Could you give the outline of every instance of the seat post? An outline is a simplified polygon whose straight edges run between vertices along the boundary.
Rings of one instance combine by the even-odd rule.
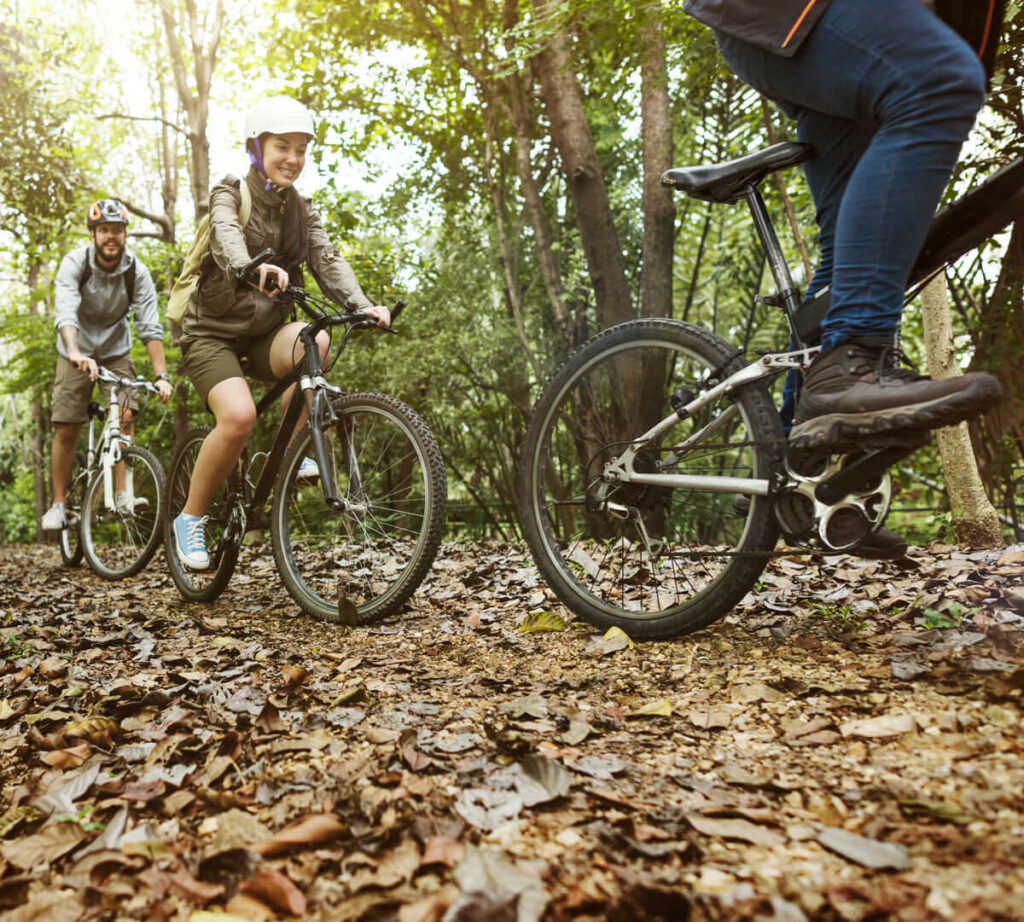
[[[795,317],[796,311],[800,304],[800,293],[795,287],[772,221],[760,192],[756,185],[750,185],[743,194],[752,216],[775,282],[777,293],[772,302],[783,308],[789,324],[793,341],[796,348],[804,348],[805,345],[797,332]]]

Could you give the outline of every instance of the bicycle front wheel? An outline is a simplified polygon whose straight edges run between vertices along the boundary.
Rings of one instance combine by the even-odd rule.
[[[112,484],[108,497],[102,470],[95,474],[86,489],[81,515],[81,539],[86,560],[97,575],[110,580],[125,578],[139,573],[152,559],[161,539],[160,525],[165,481],[162,465],[151,451],[136,445],[131,445],[122,449],[120,463],[124,465],[125,488],[117,498]]]
[[[425,422],[407,404],[383,394],[357,393],[338,398],[331,405],[338,420],[323,431],[339,503],[336,509],[327,504],[321,480],[301,482],[296,475],[305,457],[315,457],[309,425],[293,441],[278,475],[272,509],[272,538],[277,567],[290,594],[307,613],[327,621],[352,625],[370,623],[399,611],[426,576],[439,546],[445,521],[447,497],[445,471],[439,447]]]
[[[70,567],[77,566],[83,558],[83,549],[81,539],[80,523],[82,504],[88,477],[87,460],[84,452],[77,452],[75,459],[65,505],[65,525],[59,535],[59,545],[61,557],[64,564]]]
[[[167,498],[163,529],[164,533],[165,554],[172,580],[183,597],[190,601],[210,601],[218,597],[227,585],[235,569],[244,535],[245,524],[241,515],[242,477],[238,467],[233,470],[226,482],[218,488],[208,508],[205,532],[210,564],[207,570],[194,570],[185,566],[178,554],[173,522],[185,506],[197,457],[204,440],[211,430],[207,427],[198,427],[188,432],[174,455],[167,481]]]
[[[623,454],[632,442],[693,398],[714,379],[720,380],[744,366],[744,359],[724,341],[699,327],[664,318],[630,321],[599,333],[568,357],[541,394],[528,430],[519,467],[518,504],[523,532],[536,563],[555,593],[574,613],[601,629],[618,626],[637,639],[668,639],[699,628],[724,615],[752,588],[777,540],[778,530],[767,496],[738,503],[739,494],[673,486],[644,484],[604,477],[606,465]],[[765,386],[757,383],[746,385],[685,419],[638,451],[631,466],[636,473],[767,479],[778,466],[783,436],[780,420]]]

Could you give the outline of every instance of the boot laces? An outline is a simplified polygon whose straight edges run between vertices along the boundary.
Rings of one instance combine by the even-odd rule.
[[[854,342],[849,353],[851,358],[858,358],[862,360],[854,369],[855,373],[862,374],[869,371],[873,372],[879,383],[883,385],[890,382],[912,382],[926,379],[928,377],[919,373],[913,363],[903,351],[892,342],[880,345]]]

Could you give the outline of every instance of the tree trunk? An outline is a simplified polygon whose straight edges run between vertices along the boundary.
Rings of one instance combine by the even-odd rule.
[[[644,222],[641,287],[641,315],[645,317],[666,317],[672,315],[672,280],[675,209],[671,191],[660,183],[660,176],[672,166],[673,143],[671,102],[669,97],[665,42],[663,32],[660,0],[655,0],[646,12],[641,34],[641,103],[643,166],[643,206]]]
[[[583,106],[581,91],[571,66],[567,35],[560,24],[550,40],[536,56],[545,107],[550,123],[551,135],[561,159],[574,209],[595,298],[598,325],[602,329],[632,318],[633,314],[623,255],[619,244],[608,194]],[[533,6],[539,20],[553,20],[558,14],[557,0],[533,0]]]
[[[529,102],[523,83],[523,76],[517,73],[510,76],[507,82],[511,116],[516,138],[516,167],[526,214],[533,233],[536,256],[550,305],[566,346],[571,347],[573,343],[572,326],[566,302],[566,292],[555,256],[554,239],[533,170],[531,151],[533,136]]]
[[[203,33],[207,20],[201,24],[195,0],[184,0],[187,23],[177,21],[172,0],[156,0],[159,4],[168,44],[176,90],[186,117],[190,150],[190,178],[197,220],[207,212],[209,207],[209,146],[207,135],[209,92],[224,20],[224,0],[218,0],[205,35]],[[178,26],[187,27],[191,49],[195,90],[190,87]]]
[[[955,532],[959,541],[972,547],[1001,547],[1004,543],[998,517],[984,489],[972,448],[967,425],[963,423],[958,426],[945,428],[938,432],[939,448]],[[922,292],[922,313],[928,369],[932,377],[939,379],[954,377],[960,373],[957,363],[945,277],[941,273]]]
[[[41,542],[46,540],[46,535],[41,528],[41,518],[49,506],[49,499],[52,494],[47,488],[50,479],[49,458],[46,448],[48,429],[46,414],[44,407],[49,405],[49,401],[44,398],[43,387],[33,386],[31,395],[32,415],[31,446],[36,531],[35,540]],[[35,293],[39,285],[44,265],[40,259],[35,258],[30,261],[27,279],[27,286],[30,293]],[[31,311],[36,314],[44,314],[47,310],[46,300],[33,298]]]
[[[992,296],[983,305],[977,325],[976,349],[970,369],[987,371],[997,377],[1003,389],[1003,400],[999,406],[978,419],[972,420],[970,426],[985,481],[994,495],[1006,494],[1012,461],[1024,458],[1024,307],[1024,216],[1014,224]]]

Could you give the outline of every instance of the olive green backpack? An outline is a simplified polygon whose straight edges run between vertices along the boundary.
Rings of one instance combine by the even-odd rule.
[[[198,285],[202,263],[209,251],[210,233],[210,221],[209,214],[205,214],[197,225],[195,237],[184,259],[180,273],[172,288],[168,302],[167,313],[172,339],[175,344],[179,341],[181,333],[181,322],[192,294]],[[240,225],[244,228],[248,222],[251,211],[251,194],[245,181],[241,179],[238,186],[241,199],[238,216]],[[232,181],[234,177],[226,177],[226,181]]]

